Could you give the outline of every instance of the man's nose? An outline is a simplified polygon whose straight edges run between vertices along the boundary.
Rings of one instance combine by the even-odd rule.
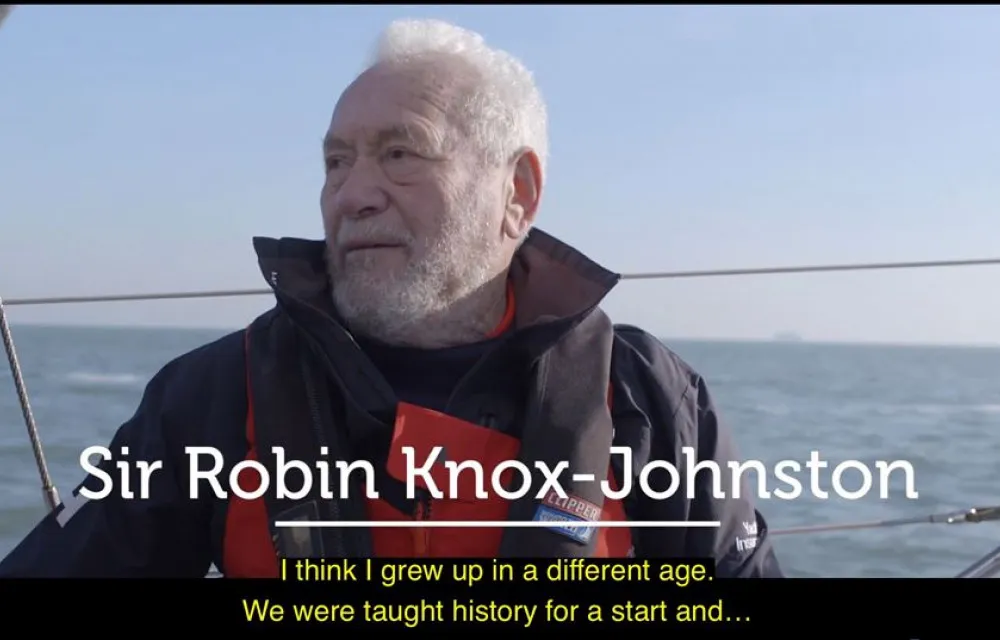
[[[340,187],[337,194],[338,208],[344,216],[359,218],[379,214],[387,208],[389,199],[384,189],[378,166],[366,159],[357,161],[344,182]]]

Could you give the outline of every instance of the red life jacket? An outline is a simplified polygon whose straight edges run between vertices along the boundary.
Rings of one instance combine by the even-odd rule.
[[[223,546],[223,572],[228,577],[279,577],[279,563],[269,524],[267,505],[264,499],[246,500],[232,493],[229,499]],[[496,557],[504,530],[497,528],[391,528],[373,527],[372,532],[372,550],[376,557],[410,558],[421,557]],[[382,499],[366,499],[366,517],[374,521],[407,521],[420,520],[447,521],[506,520],[509,503],[498,495],[485,500],[468,501],[433,498],[414,514],[403,513]],[[459,441],[467,441],[473,455],[483,466],[486,474],[491,474],[495,465],[504,459],[515,459],[520,447],[520,441],[508,435],[462,422]],[[626,557],[632,549],[632,538],[629,528],[597,528],[592,557]],[[245,460],[257,461],[253,397],[248,366],[247,375],[247,398],[246,439],[249,445]],[[622,502],[605,498],[599,520],[626,521],[626,514]],[[244,491],[251,492],[259,488],[261,478],[255,470],[244,468],[237,483]],[[514,321],[514,291],[509,285],[507,311],[495,333],[501,333]],[[619,489],[613,471],[609,466],[607,478],[613,490]],[[612,404],[612,386],[609,382],[607,399],[609,410]],[[485,456],[494,458],[493,462],[478,459]]]
[[[267,510],[263,499],[245,500],[233,494],[229,499],[223,547],[224,574],[229,578],[278,578],[279,563],[270,534]],[[495,557],[502,533],[501,529],[435,528],[376,528],[372,530],[375,557],[433,558],[438,557]],[[449,500],[433,500],[428,514],[417,513],[417,517],[426,516],[428,520],[506,520],[506,501],[496,496],[487,501],[467,503]],[[629,528],[601,528],[597,529],[597,540],[593,557],[617,558],[626,557],[633,546]],[[381,499],[367,501],[368,518],[375,521],[392,520],[415,520],[414,516],[400,512]],[[607,498],[604,503],[601,521],[623,521],[627,519],[622,502]],[[253,405],[252,396],[248,396],[248,410],[246,422],[246,437],[250,446],[245,459],[256,460]],[[259,487],[260,477],[253,469],[244,469],[238,484],[248,492]],[[613,474],[609,468],[608,479],[614,490],[618,488]],[[516,439],[500,434],[494,434],[498,438]],[[611,407],[610,385],[608,402]]]

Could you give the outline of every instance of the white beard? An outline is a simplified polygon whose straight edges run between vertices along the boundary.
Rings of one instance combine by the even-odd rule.
[[[440,319],[450,307],[485,285],[495,276],[495,261],[501,242],[499,235],[491,233],[489,201],[471,180],[469,186],[450,203],[435,237],[418,242],[404,230],[387,228],[375,218],[367,230],[372,237],[395,238],[406,244],[413,259],[400,271],[387,275],[378,269],[368,269],[363,257],[354,256],[349,267],[338,273],[333,266],[336,262],[331,254],[329,261],[334,303],[338,311],[352,330],[391,343],[414,343],[421,335],[435,332],[439,327],[426,325]],[[368,255],[373,262],[378,256]],[[356,229],[352,237],[359,237]]]

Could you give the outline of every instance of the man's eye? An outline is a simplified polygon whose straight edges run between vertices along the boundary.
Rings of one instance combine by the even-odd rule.
[[[325,158],[325,166],[327,171],[333,171],[342,168],[346,165],[344,158],[336,156],[329,156]]]
[[[390,149],[386,152],[386,158],[393,160],[399,160],[403,159],[408,158],[414,155],[407,149],[399,147],[395,147]]]

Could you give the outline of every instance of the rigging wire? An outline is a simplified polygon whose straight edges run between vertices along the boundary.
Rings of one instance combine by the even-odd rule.
[[[60,503],[57,490],[48,469],[36,422],[34,418],[10,329],[7,319],[2,298],[0,298],[0,334],[17,395],[24,422],[26,426],[40,476],[42,488],[46,503],[50,510],[54,510]]]
[[[774,530],[769,533],[773,535],[786,535],[819,533],[866,529],[885,528],[918,524],[953,524],[976,523],[991,521],[1000,521],[1000,506],[970,508],[965,510],[931,514],[914,517],[851,523],[805,526]]]
[[[621,280],[678,279],[704,277],[719,277],[857,271],[891,270],[980,266],[1000,266],[1000,258],[977,259],[841,264],[729,269],[647,272],[623,274]],[[105,294],[101,295],[14,298],[6,299],[6,306],[24,306],[108,302],[255,296],[274,293],[268,288],[123,294]]]

